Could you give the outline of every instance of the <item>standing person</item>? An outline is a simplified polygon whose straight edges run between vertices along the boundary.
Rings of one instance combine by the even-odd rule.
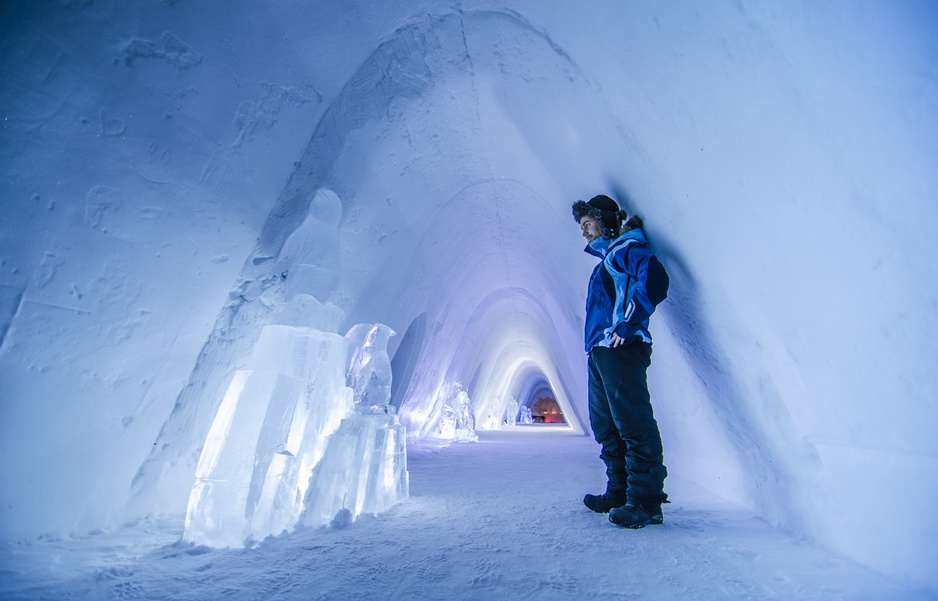
[[[586,307],[585,348],[588,354],[590,423],[596,440],[601,446],[601,457],[606,466],[607,484],[605,493],[598,495],[586,494],[584,504],[592,511],[609,514],[610,521],[623,527],[636,528],[662,523],[661,503],[668,502],[662,488],[667,471],[663,463],[662,443],[650,400],[646,375],[652,352],[648,321],[656,306],[666,297],[670,280],[663,266],[647,245],[640,218],[634,216],[621,226],[627,215],[612,198],[600,194],[588,201],[578,200],[572,206],[573,215],[588,243],[584,251],[601,259],[590,277]]]

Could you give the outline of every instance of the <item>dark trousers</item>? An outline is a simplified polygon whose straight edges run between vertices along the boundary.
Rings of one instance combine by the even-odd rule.
[[[647,371],[651,358],[651,344],[637,342],[616,348],[594,347],[589,355],[589,417],[595,440],[603,447],[600,456],[606,465],[607,493],[627,497],[629,503],[654,504],[663,502],[668,498],[663,492],[663,484],[667,474],[663,461],[663,452],[659,429],[653,413],[647,383]]]

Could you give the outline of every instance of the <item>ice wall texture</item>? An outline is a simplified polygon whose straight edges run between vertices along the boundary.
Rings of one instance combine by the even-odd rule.
[[[635,2],[511,0],[486,13],[473,2],[356,3],[255,7],[250,3],[3,3],[2,172],[6,183],[0,267],[3,530],[9,535],[95,526],[113,521],[136,474],[131,513],[181,510],[205,436],[234,370],[241,369],[272,309],[264,305],[264,284],[320,186],[335,191],[343,206],[336,230],[341,275],[328,299],[350,323],[380,321],[410,336],[401,418],[419,430],[433,409],[422,402],[448,381],[467,381],[479,417],[493,413],[485,403],[515,395],[531,380],[545,379],[581,425],[586,417],[579,317],[589,265],[569,215],[570,200],[609,191],[645,217],[650,238],[672,275],[672,297],[659,309],[651,383],[670,468],[889,574],[931,582],[938,522],[927,502],[936,495],[935,287],[936,141],[935,9],[926,2],[895,5],[719,3],[700,9]],[[903,521],[879,519],[884,508],[901,508]]]

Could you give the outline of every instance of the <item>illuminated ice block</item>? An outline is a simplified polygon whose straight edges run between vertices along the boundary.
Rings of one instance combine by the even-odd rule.
[[[294,527],[302,512],[310,473],[323,456],[328,438],[337,428],[352,406],[351,391],[344,385],[348,342],[341,336],[308,328],[277,325],[264,328],[249,363],[253,369],[237,372],[217,414],[203,449],[189,503],[184,540],[217,547],[241,546],[247,538],[258,540]]]
[[[302,522],[309,526],[323,526],[331,523],[347,511],[353,520],[363,513],[377,514],[384,511],[409,495],[409,478],[406,461],[406,434],[391,406],[361,406],[343,420],[338,430],[330,437],[325,456],[314,470],[307,496],[306,510]]]
[[[286,438],[294,408],[304,401],[305,382],[290,376],[268,371],[238,371],[234,376],[205,441],[196,472],[196,479],[190,494],[183,540],[218,547],[241,546],[249,533],[248,509],[256,503],[273,460],[278,441]]]
[[[248,362],[251,369],[237,372],[219,410],[203,449],[189,503],[183,539],[216,547],[242,546],[246,540],[259,540],[291,529],[302,519],[305,524],[329,524],[343,508],[352,520],[362,513],[380,513],[409,494],[405,431],[388,399],[391,373],[386,347],[392,329],[377,323],[360,330],[352,354],[345,337],[307,327],[277,325],[265,327]],[[355,403],[350,381],[359,393],[359,403]]]
[[[352,407],[352,393],[345,385],[345,364],[347,353],[347,342],[338,334],[323,332],[310,328],[300,328],[278,325],[264,328],[251,361],[256,366],[273,367],[279,365],[282,370],[303,379],[306,384],[304,402],[296,405],[292,418],[292,426],[286,438],[279,443],[256,505],[247,508],[251,516],[250,534],[252,539],[260,540],[271,534],[276,535],[295,526],[303,510],[303,503],[312,470],[323,457],[328,440]]]

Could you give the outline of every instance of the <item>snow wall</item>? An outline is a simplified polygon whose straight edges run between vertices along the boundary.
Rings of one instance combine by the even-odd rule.
[[[670,471],[892,576],[937,587],[938,519],[930,504],[938,491],[938,376],[936,254],[938,127],[938,10],[932,2],[717,2],[707,3],[485,1],[342,2],[22,1],[0,6],[3,216],[0,237],[0,528],[5,538],[105,527],[153,512],[183,515],[202,444],[231,377],[245,362],[272,309],[265,296],[290,258],[282,256],[286,239],[305,222],[317,189],[328,188],[341,200],[341,217],[314,254],[303,259],[302,287],[342,310],[344,325],[381,321],[401,333],[390,343],[402,420],[415,437],[427,429],[440,388],[457,380],[468,386],[479,422],[535,379],[549,382],[573,429],[588,432],[581,330],[586,278],[592,265],[569,211],[571,201],[606,192],[645,218],[650,239],[673,277],[671,295],[652,322],[656,343],[650,379]]]

